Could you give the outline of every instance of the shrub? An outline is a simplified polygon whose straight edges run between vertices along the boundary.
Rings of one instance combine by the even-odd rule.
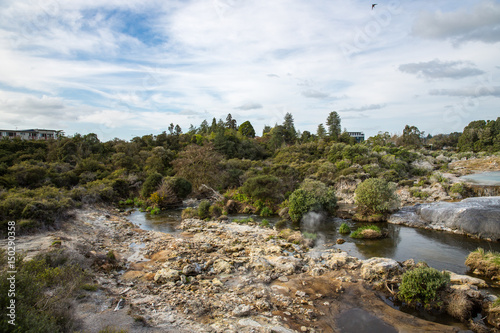
[[[241,188],[241,192],[253,200],[263,200],[261,201],[269,200],[274,201],[278,200],[283,197],[281,189],[281,183],[280,179],[274,176],[268,175],[260,175],[258,176],[252,177],[246,180]]]
[[[464,183],[456,183],[452,185],[449,190],[450,193],[460,194],[461,196],[465,196],[467,191],[466,187]]]
[[[438,301],[438,291],[446,286],[449,282],[450,278],[448,273],[442,273],[435,269],[430,267],[421,267],[406,272],[403,274],[401,283],[397,297],[406,302],[407,304],[415,306],[419,303],[426,307],[431,306],[431,303]]]
[[[181,218],[184,219],[190,218],[194,218],[198,216],[198,211],[195,209],[191,207],[187,207],[189,208],[184,209],[181,214]]]
[[[358,208],[363,214],[386,213],[393,209],[397,206],[397,197],[395,193],[395,186],[394,186],[383,179],[375,178],[369,178],[358,185],[355,191],[355,200],[358,206]]]
[[[351,231],[347,223],[342,223],[339,229],[339,233],[342,234],[347,234],[351,233]]]
[[[21,256],[16,256],[16,313],[15,330],[12,330],[12,325],[8,324],[9,317],[3,315],[0,319],[0,332],[71,332],[75,330],[71,309],[72,299],[85,281],[86,277],[81,268],[76,265],[69,265],[66,254],[61,254],[58,249],[56,254],[57,260],[51,260],[52,252],[37,255],[32,260],[26,260]],[[6,297],[0,297],[0,308],[7,309],[9,300],[8,295],[10,283],[7,279],[11,275],[3,269],[0,273],[0,293]],[[6,255],[4,250],[0,250],[0,256],[5,259]],[[51,297],[46,296],[50,292]]]
[[[209,212],[210,216],[214,218],[217,218],[222,215],[222,209],[221,207],[216,205],[212,205],[211,207],[210,205]]]
[[[198,216],[200,219],[204,219],[209,217],[210,216],[209,212],[211,204],[210,205],[210,201],[206,200],[202,200],[199,205],[198,208]]]
[[[186,198],[192,191],[192,184],[188,181],[185,179],[181,177],[165,177],[162,182],[170,187],[178,198],[182,200]]]
[[[153,192],[155,192],[162,180],[163,176],[159,173],[155,172],[156,173],[151,173],[146,179],[143,185],[141,192],[143,198],[149,198]]]
[[[489,278],[496,279],[500,279],[500,253],[492,251],[485,251],[481,247],[476,250],[471,252],[466,259],[465,264],[470,270],[476,272]]]
[[[381,231],[379,227],[375,225],[367,225],[358,228],[353,232],[351,233],[351,237],[354,238],[378,238],[382,236],[382,235]]]
[[[281,230],[287,227],[287,221],[285,220],[281,220],[279,221],[275,224],[275,228],[278,230]]]
[[[329,213],[334,213],[336,208],[336,202],[335,191],[332,187],[328,187],[322,182],[309,179],[306,179],[301,185],[299,189],[295,190],[290,196],[289,201],[289,214],[292,221],[299,222],[305,214],[311,211],[319,212],[320,211],[325,211]]]
[[[263,219],[261,222],[261,227],[268,227],[270,226],[270,222],[266,219]]]
[[[272,209],[268,208],[270,207],[265,206],[260,212],[260,216],[263,217],[268,217],[272,215],[273,213]]]
[[[315,233],[303,232],[302,234],[304,238],[310,239],[312,240],[316,240],[317,238],[317,234]]]

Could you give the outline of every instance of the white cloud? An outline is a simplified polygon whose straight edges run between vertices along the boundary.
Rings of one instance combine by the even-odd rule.
[[[483,1],[472,8],[464,7],[452,12],[423,12],[416,21],[413,27],[413,33],[417,36],[425,38],[440,39],[444,40],[449,39],[457,45],[468,41],[479,41],[487,43],[493,43],[500,42],[500,3],[493,1]]]

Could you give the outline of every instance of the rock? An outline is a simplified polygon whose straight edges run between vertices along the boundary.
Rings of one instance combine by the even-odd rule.
[[[476,288],[478,287],[474,286],[465,284],[463,285],[451,285],[450,287],[451,289],[465,292],[466,295],[472,298],[478,299],[481,298],[481,292]]]
[[[326,264],[330,269],[338,269],[347,265],[351,268],[355,268],[358,266],[359,260],[359,259],[348,255],[346,252],[342,252],[338,253],[334,253],[329,255]]]
[[[268,260],[262,257],[258,256],[253,256],[255,257],[252,257],[249,264],[249,268],[253,269],[253,270],[262,272],[270,270],[272,270],[274,267]]]
[[[288,275],[294,274],[297,268],[298,269],[301,265],[301,260],[297,258],[293,257],[287,257],[281,256],[271,261],[274,266],[275,271],[278,273],[282,273]]]
[[[500,221],[500,196],[495,197],[478,197],[465,199],[459,202],[438,202],[426,204],[418,204],[414,206],[405,207],[396,213],[390,216],[388,222],[395,224],[403,224],[413,227],[417,227],[456,232],[494,240],[500,239],[500,224],[496,222]]]
[[[180,280],[180,275],[179,271],[166,268],[168,269],[161,269],[157,271],[154,277],[154,281],[158,283],[174,282]]]
[[[212,284],[215,286],[221,286],[222,288],[223,284],[219,279],[215,278],[212,280]]]
[[[238,203],[233,200],[228,200],[225,206],[225,210],[229,213],[236,213],[238,210]]]
[[[252,306],[244,304],[240,304],[232,311],[232,315],[236,317],[241,317],[248,316],[252,310],[253,309]]]
[[[212,266],[216,274],[222,274],[220,273],[230,274],[233,266],[228,262],[222,259],[219,259],[215,261]]]
[[[258,328],[262,327],[262,325],[255,321],[247,318],[237,321],[240,326],[247,327],[258,327]]]
[[[378,257],[362,261],[361,270],[361,276],[366,280],[372,280],[387,279],[401,272],[401,268],[398,262],[392,259],[384,258],[376,258]]]
[[[285,276],[281,276],[277,279],[281,282],[287,282],[290,280]]]
[[[337,244],[341,244],[345,243],[345,240],[341,238],[337,239],[336,242]]]
[[[463,284],[478,286],[476,287],[484,288],[488,287],[487,283],[483,280],[478,278],[472,277],[465,275],[460,275],[450,271],[444,271],[450,274],[450,282],[453,284],[458,284],[465,285]]]
[[[182,273],[187,276],[194,275],[200,274],[199,273],[199,268],[197,271],[197,267],[193,264],[188,264],[184,266],[182,270]]]

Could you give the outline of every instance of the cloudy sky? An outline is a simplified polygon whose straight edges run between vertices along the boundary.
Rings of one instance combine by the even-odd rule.
[[[460,131],[472,120],[500,117],[500,1],[432,0],[377,0],[373,10],[371,1],[363,0],[151,0],[1,0],[0,5],[0,129],[46,128],[63,130],[68,135],[94,132],[104,141],[117,137],[128,140],[137,135],[156,134],[166,131],[170,123],[179,124],[185,132],[191,124],[198,126],[204,119],[223,118],[230,112],[239,123],[250,120],[259,135],[264,126],[283,122],[284,115],[289,112],[294,116],[296,129],[316,132],[318,124],[325,122],[329,112],[337,110],[342,120],[342,127],[350,131],[364,131],[368,137],[382,131],[400,134],[406,124],[414,125],[426,133],[434,134]]]

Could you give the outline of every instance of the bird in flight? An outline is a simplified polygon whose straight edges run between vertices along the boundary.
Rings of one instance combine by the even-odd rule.
[[[372,9],[373,11],[374,7],[378,4],[372,4]]]

